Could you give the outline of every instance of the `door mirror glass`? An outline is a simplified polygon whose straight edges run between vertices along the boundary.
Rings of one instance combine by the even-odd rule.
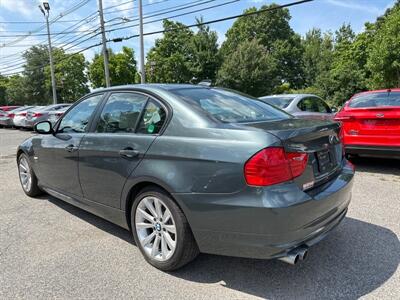
[[[49,134],[53,132],[52,126],[50,122],[48,121],[38,122],[34,127],[35,131],[41,134]]]

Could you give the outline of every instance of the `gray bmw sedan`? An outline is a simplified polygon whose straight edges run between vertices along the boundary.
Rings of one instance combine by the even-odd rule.
[[[151,84],[112,87],[95,91],[79,100],[53,125],[47,121],[36,124],[35,129],[39,134],[24,141],[18,148],[17,159],[20,181],[25,194],[33,197],[45,192],[108,220],[131,231],[136,243],[146,260],[152,265],[162,270],[174,270],[193,260],[199,252],[233,256],[268,259],[276,258],[292,264],[306,258],[309,247],[320,240],[344,219],[350,201],[354,167],[345,159],[341,141],[339,124],[331,121],[298,119],[259,100],[230,90],[192,85]]]

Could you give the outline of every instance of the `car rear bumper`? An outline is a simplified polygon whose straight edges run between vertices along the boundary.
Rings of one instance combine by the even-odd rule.
[[[0,118],[0,125],[3,126],[10,127],[8,126],[13,126],[13,123],[11,119],[7,118]]]
[[[303,245],[311,246],[320,240],[343,220],[350,202],[354,170],[347,162],[340,174],[329,182],[308,192],[304,192],[294,183],[281,184],[264,188],[249,187],[244,191],[234,194],[173,194],[185,212],[201,252],[224,255],[267,259],[280,257],[284,256],[293,249]]]
[[[360,154],[378,156],[400,156],[400,147],[392,147],[376,146],[354,145],[348,145],[344,147],[347,154]]]

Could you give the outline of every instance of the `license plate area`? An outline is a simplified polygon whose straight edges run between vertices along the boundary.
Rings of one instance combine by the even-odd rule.
[[[318,168],[319,174],[323,174],[329,172],[334,168],[335,164],[334,158],[329,149],[325,149],[327,150],[318,151],[316,154],[318,164]]]

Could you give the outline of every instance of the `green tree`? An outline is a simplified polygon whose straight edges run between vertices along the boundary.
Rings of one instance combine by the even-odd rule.
[[[230,57],[243,42],[249,42],[256,38],[261,46],[262,45],[276,64],[277,65],[269,67],[276,70],[275,76],[278,81],[277,90],[281,84],[288,84],[293,88],[298,88],[303,86],[304,80],[302,62],[302,49],[300,36],[295,34],[290,26],[289,21],[291,17],[287,9],[279,9],[275,10],[245,17],[238,18],[226,34],[226,39],[221,48],[221,52],[224,60],[231,60]],[[271,5],[263,5],[260,9],[267,9],[272,7],[276,7],[276,3]],[[245,13],[258,11],[255,7],[245,10]]]
[[[28,85],[26,78],[22,76],[18,75],[14,75],[10,77],[9,77],[7,82],[6,91],[7,103],[10,104],[16,104],[20,105],[29,104],[33,103],[31,98],[30,98],[26,88]]]
[[[7,99],[7,90],[8,78],[4,76],[0,75],[0,104],[6,104],[8,102]]]
[[[190,67],[190,61],[192,58],[192,46],[191,42],[193,37],[193,32],[182,23],[164,20],[163,25],[165,32],[163,37],[155,41],[155,46],[151,48],[147,55],[146,72],[149,82],[173,83],[188,83],[193,77]]]
[[[400,87],[400,6],[398,1],[397,4],[391,9],[386,12],[384,16],[377,21],[375,33],[368,52],[367,65],[368,69],[371,73],[371,77],[368,81],[368,86],[372,89],[383,88]]]
[[[275,76],[276,72],[275,66],[277,66],[275,59],[257,39],[254,39],[249,42],[242,42],[235,51],[225,59],[218,73],[217,84],[223,86],[238,90],[255,96],[260,96],[270,94],[275,86],[280,84],[279,79]]]
[[[89,92],[88,84],[88,79],[85,71],[87,64],[83,54],[67,54],[63,49],[57,48],[52,49],[55,62],[55,72],[57,91],[57,98],[59,103],[63,102],[68,103],[74,102]],[[45,84],[47,90],[51,91],[51,83],[50,66],[45,66]]]
[[[46,46],[41,45],[39,46],[34,46],[22,54],[26,61],[24,68],[23,75],[26,79],[24,89],[26,93],[26,98],[29,94],[30,103],[35,104],[46,104],[50,103],[51,99],[51,89],[46,88],[46,78],[44,70],[46,65],[49,62],[48,49]]]
[[[198,31],[193,36],[191,40],[191,58],[189,61],[189,67],[192,74],[195,78],[199,81],[206,79],[210,79],[214,81],[216,77],[217,71],[221,63],[217,41],[218,39],[217,33],[215,31],[211,31],[209,27],[204,25],[198,25]],[[198,23],[203,23],[203,18],[197,20]]]
[[[109,63],[110,77],[111,85],[121,85],[132,84],[136,82],[137,78],[137,63],[134,56],[134,49],[127,47],[122,47],[122,51],[118,53],[114,53],[110,48],[108,51],[109,59]],[[93,59],[88,68],[88,73],[91,83],[94,88],[105,87],[104,64],[104,59],[102,54],[96,54]]]

